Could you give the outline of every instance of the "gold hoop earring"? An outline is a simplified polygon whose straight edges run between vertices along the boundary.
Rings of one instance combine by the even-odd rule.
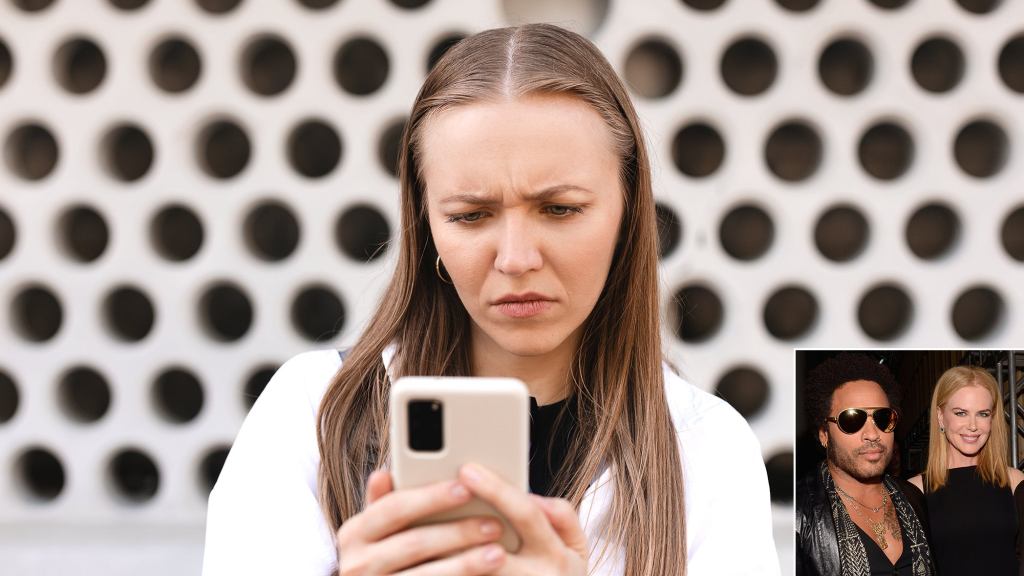
[[[441,270],[442,263],[439,255],[438,255],[435,262],[435,270],[436,274],[441,281],[446,284],[452,285],[453,283],[450,279],[450,274],[447,280]]]

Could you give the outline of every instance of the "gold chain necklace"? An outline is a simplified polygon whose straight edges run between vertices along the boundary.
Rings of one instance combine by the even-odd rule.
[[[871,529],[880,548],[883,550],[887,549],[889,544],[885,537],[887,530],[891,532],[896,539],[900,539],[900,533],[898,521],[895,516],[894,506],[887,506],[889,501],[887,492],[883,487],[881,504],[877,507],[866,506],[858,501],[851,495],[845,492],[837,484],[836,487],[841,494],[853,502],[859,510],[858,511],[867,521]],[[876,514],[884,508],[884,512],[882,518],[876,522],[864,511],[869,510]]]

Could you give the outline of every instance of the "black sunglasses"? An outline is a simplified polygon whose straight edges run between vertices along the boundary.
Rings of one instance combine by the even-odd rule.
[[[859,432],[866,423],[868,415],[870,414],[879,430],[886,433],[892,432],[895,428],[900,417],[896,410],[886,407],[869,407],[867,408],[849,408],[841,411],[837,416],[826,418],[826,422],[835,422],[839,429],[846,434],[853,434]]]

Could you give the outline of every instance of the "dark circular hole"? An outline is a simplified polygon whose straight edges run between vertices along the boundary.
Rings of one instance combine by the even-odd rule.
[[[769,333],[776,338],[782,340],[791,340],[804,336],[813,325],[818,315],[818,305],[814,296],[807,290],[798,286],[786,286],[774,292],[765,303],[763,314],[764,324]]]
[[[995,10],[1001,4],[1001,0],[956,0],[958,5],[965,10],[974,14],[986,14]]]
[[[263,260],[272,261],[278,261],[288,257],[295,251],[300,239],[300,231],[299,224],[293,212],[286,205],[273,201],[260,204],[253,209],[246,217],[243,225],[246,243],[252,253]]]
[[[220,120],[212,123],[203,129],[199,134],[198,149],[200,154],[199,163],[206,173],[214,178],[223,179],[231,178],[239,174],[248,164],[251,154],[250,139],[244,129],[236,123],[228,120]]]
[[[343,330],[346,316],[345,308],[340,298],[328,287],[321,285],[304,287],[293,302],[291,309],[291,316],[292,322],[301,335],[313,342],[321,342],[333,339]]]
[[[794,463],[793,454],[790,450],[773,454],[765,463],[769,486],[771,501],[782,504],[792,504],[794,496],[794,475],[793,471]]]
[[[358,37],[345,42],[336,53],[334,60],[334,72],[337,83],[348,93],[360,96],[371,94],[381,88],[387,79],[389,72],[389,60],[387,54],[379,43],[367,37]]]
[[[803,12],[808,11],[818,6],[819,0],[776,0],[776,3],[781,7],[787,10],[795,12]]]
[[[887,283],[874,286],[863,295],[858,306],[858,321],[863,331],[870,337],[876,340],[886,341],[895,339],[905,332],[911,322],[913,314],[913,304],[907,293],[897,285]]]
[[[111,402],[111,394],[110,387],[106,379],[99,372],[87,367],[77,367],[67,372],[62,378],[58,388],[58,396],[62,410],[67,416],[76,421],[86,423],[96,422],[106,414]]]
[[[14,327],[21,337],[32,342],[43,342],[49,340],[55,336],[61,327],[63,316],[62,307],[58,299],[48,288],[38,285],[34,285],[20,291],[12,302],[11,314],[14,321]]]
[[[109,236],[108,227],[102,215],[92,208],[87,206],[75,206],[68,209],[63,213],[58,222],[58,237],[64,252],[76,261],[84,263],[93,262],[103,254],[108,244]]]
[[[242,0],[196,0],[197,5],[206,12],[217,15],[221,14],[225,14],[235,9],[241,4]]]
[[[990,335],[998,325],[1005,308],[1002,297],[993,289],[985,286],[975,286],[964,291],[957,297],[952,310],[952,321],[954,328],[959,335],[966,340],[981,340]]]
[[[683,0],[683,3],[687,6],[695,10],[704,11],[716,10],[725,4],[726,0]]]
[[[954,88],[964,76],[965,61],[963,53],[957,44],[947,38],[935,37],[923,41],[914,51],[911,62],[912,75],[919,86],[931,92],[939,93],[946,92]]]
[[[154,216],[150,228],[151,238],[156,250],[163,258],[178,262],[187,260],[195,255],[201,247],[204,239],[204,230],[201,222],[195,213],[186,206],[173,204],[163,208]]]
[[[893,180],[906,173],[913,161],[914,151],[914,143],[909,133],[902,127],[892,122],[880,122],[867,129],[861,137],[858,148],[858,155],[862,168],[870,175],[881,180]]]
[[[401,140],[404,131],[406,127],[406,120],[402,118],[390,123],[381,135],[378,146],[378,156],[381,163],[386,172],[394,177],[398,177],[398,168]]]
[[[723,322],[724,312],[723,304],[717,294],[708,286],[701,284],[693,284],[684,287],[677,291],[674,298],[676,309],[676,320],[675,327],[677,336],[686,343],[697,343],[707,341],[719,331]]]
[[[0,262],[12,252],[17,240],[17,231],[13,220],[6,211],[0,208]]]
[[[337,4],[338,0],[298,0],[301,5],[307,8],[315,10],[319,10],[328,8]]]
[[[17,387],[13,379],[4,371],[0,369],[0,425],[9,421],[16,415],[20,400],[20,395]]]
[[[998,68],[1000,76],[1005,85],[1012,90],[1019,93],[1024,93],[1024,34],[1019,34],[1006,42],[1000,51],[998,59]]]
[[[908,220],[906,228],[906,240],[911,251],[919,258],[930,260],[938,258],[947,253],[953,245],[959,235],[960,224],[958,216],[951,208],[943,204],[935,203],[929,203],[917,209]]]
[[[291,165],[297,172],[308,178],[320,178],[332,172],[338,165],[341,159],[342,151],[342,142],[336,130],[324,121],[312,119],[301,123],[292,130],[288,140],[288,154]]]
[[[110,0],[111,5],[120,10],[130,11],[139,9],[147,5],[150,0]]]
[[[53,5],[55,0],[12,0],[14,6],[26,12],[38,12],[46,9]]]
[[[258,398],[263,392],[277,370],[278,366],[264,366],[257,369],[250,375],[245,384],[243,394],[243,399],[246,409],[251,408],[255,403]]]
[[[778,63],[774,52],[770,46],[759,39],[747,37],[733,42],[727,49],[722,57],[720,72],[725,83],[733,91],[741,95],[748,96],[758,95],[769,89],[776,79],[778,68]]]
[[[109,472],[117,493],[129,501],[136,503],[141,503],[149,500],[155,496],[159,487],[159,473],[155,463],[148,455],[140,450],[130,448],[119,451],[111,460],[109,466]]]
[[[711,175],[721,167],[725,154],[725,144],[720,134],[713,126],[701,122],[697,122],[683,127],[675,135],[672,146],[672,157],[677,168],[683,173],[692,177],[703,177]]]
[[[845,262],[851,260],[860,254],[866,245],[870,231],[867,220],[855,207],[847,205],[839,205],[831,208],[821,215],[815,227],[815,243],[820,253],[828,259],[838,262]]]
[[[107,67],[105,55],[97,44],[90,39],[79,37],[64,42],[58,50],[55,56],[54,65],[55,74],[58,82],[64,89],[73,94],[86,94],[96,89],[102,82],[105,76]]]
[[[671,255],[678,248],[681,241],[682,233],[682,225],[674,210],[665,204],[658,203],[656,206],[656,213],[658,233],[659,258],[663,259]]]
[[[180,368],[172,368],[164,371],[156,378],[153,390],[153,396],[157,410],[166,420],[175,423],[185,423],[194,419],[202,410],[204,399],[204,393],[200,382],[196,376],[188,370]]]
[[[770,388],[767,380],[761,372],[751,367],[746,366],[734,367],[721,377],[716,386],[715,393],[727,401],[745,418],[749,419],[763,409],[767,402],[770,394]]]
[[[56,455],[47,449],[39,447],[33,447],[26,450],[17,458],[15,466],[23,489],[33,499],[44,501],[51,501],[57,498],[63,490],[65,485],[65,474],[63,465]]]
[[[1004,167],[1008,155],[1009,141],[1003,129],[992,122],[983,120],[977,120],[967,124],[959,131],[954,144],[954,156],[961,169],[969,175],[979,178],[991,177],[997,173]]]
[[[257,38],[250,42],[243,52],[240,66],[243,80],[247,87],[257,94],[264,96],[272,96],[280,94],[290,86],[296,76],[297,62],[293,51],[286,41],[279,37],[270,35]]]
[[[683,75],[683,62],[676,49],[665,40],[656,38],[647,38],[635,45],[629,52],[625,60],[624,75],[629,86],[640,96],[648,98],[662,98],[673,92],[681,83]]]
[[[910,0],[870,0],[871,3],[876,6],[883,9],[897,9],[901,8],[910,2]]]
[[[160,42],[152,51],[149,58],[149,73],[154,83],[161,89],[170,93],[180,93],[188,90],[194,86],[202,72],[202,62],[198,52],[189,41],[182,37],[175,36]]]
[[[367,262],[374,260],[385,253],[390,239],[390,229],[387,219],[375,208],[365,205],[357,205],[344,211],[338,220],[335,229],[335,240],[342,252],[352,259]]]
[[[115,178],[124,182],[132,182],[144,177],[151,167],[154,159],[154,150],[150,138],[138,125],[124,124],[111,129],[103,139],[101,146],[105,164],[110,174]]]
[[[863,91],[871,81],[874,67],[873,57],[867,46],[856,40],[847,37],[832,41],[822,52],[818,64],[818,70],[822,83],[833,93],[844,96],[849,96],[857,94]]]
[[[201,322],[213,338],[225,342],[235,341],[243,337],[249,330],[253,321],[254,311],[249,298],[238,286],[225,282],[214,285],[207,289],[200,299],[199,310]]]
[[[8,136],[5,148],[5,159],[10,170],[23,179],[34,181],[40,180],[50,175],[57,164],[59,156],[58,144],[50,130],[41,124],[33,123],[26,123],[13,130]]]
[[[143,339],[151,332],[155,319],[155,311],[152,303],[147,295],[137,288],[129,286],[123,286],[110,291],[104,302],[104,313],[107,324],[117,338],[129,342],[137,342]]]
[[[424,6],[430,2],[430,0],[391,0],[392,4],[400,8],[407,9],[415,9]]]
[[[774,225],[769,215],[762,208],[752,205],[740,205],[729,211],[720,224],[719,236],[723,249],[731,256],[739,260],[747,261],[759,258],[770,248],[774,237]]]
[[[786,181],[795,182],[807,179],[816,171],[820,164],[823,151],[823,145],[818,133],[805,122],[790,120],[774,128],[766,143],[765,150],[765,160],[770,170],[778,177]]]
[[[1,37],[0,39],[0,88],[3,88],[11,74],[13,67],[13,57],[8,47]]]
[[[208,494],[212,490],[224,465],[231,446],[218,446],[207,451],[201,460],[199,467],[199,474],[201,484]]]
[[[1001,238],[1002,244],[1005,250],[1010,257],[1018,261],[1024,262],[1024,205],[1016,207],[1011,213],[1009,213],[1003,222],[1001,232]]]
[[[426,67],[428,74],[448,50],[467,36],[462,34],[456,33],[447,35],[442,38],[433,45],[429,52]]]

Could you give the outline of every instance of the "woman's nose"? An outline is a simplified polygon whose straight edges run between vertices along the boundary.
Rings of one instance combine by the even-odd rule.
[[[495,268],[504,274],[517,276],[532,270],[538,270],[542,265],[542,261],[538,231],[533,230],[526,218],[519,215],[509,215],[504,219],[500,228],[495,260]]]

